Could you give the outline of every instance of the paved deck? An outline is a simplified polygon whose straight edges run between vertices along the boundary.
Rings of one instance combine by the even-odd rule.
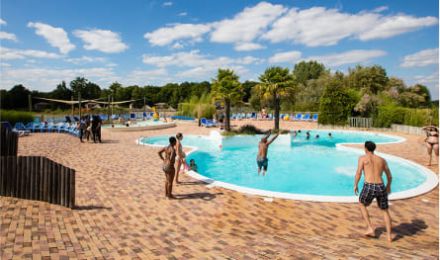
[[[85,258],[190,259],[230,259],[355,258],[407,258],[439,259],[439,202],[438,187],[429,193],[415,198],[391,202],[391,213],[397,238],[390,246],[386,242],[382,215],[375,204],[370,209],[373,223],[377,225],[378,239],[367,239],[357,234],[365,228],[356,204],[318,203],[276,199],[267,203],[260,197],[247,195],[221,188],[210,188],[186,176],[182,176],[185,183],[174,188],[174,193],[181,196],[179,200],[166,200],[163,195],[164,178],[156,148],[136,145],[134,140],[142,136],[174,134],[178,131],[188,134],[208,134],[209,130],[184,123],[176,128],[156,131],[121,133],[103,132],[104,144],[80,144],[79,140],[66,134],[37,134],[19,139],[19,155],[44,155],[76,170],[77,209],[73,210],[42,202],[0,197],[0,241],[1,259],[18,258]],[[422,137],[403,135],[408,140],[404,144],[378,145],[379,151],[397,155],[424,165],[427,161]],[[282,122],[282,128],[304,128],[317,126]],[[258,122],[259,126],[265,128],[272,126],[271,122]],[[430,169],[438,173],[438,164]]]

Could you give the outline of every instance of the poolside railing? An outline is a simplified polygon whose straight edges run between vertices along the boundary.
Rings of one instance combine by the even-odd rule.
[[[372,118],[358,117],[349,117],[348,119],[349,123],[349,127],[360,128],[372,128],[373,126],[373,120]]]

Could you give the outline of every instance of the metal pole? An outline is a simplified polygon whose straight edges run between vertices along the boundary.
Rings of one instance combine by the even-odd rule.
[[[29,111],[30,112],[32,112],[32,99],[30,93],[28,96]]]
[[[79,106],[79,118],[81,119],[82,114],[81,111],[81,95],[82,94],[78,93],[78,100],[79,104],[78,102]]]
[[[143,99],[144,111],[144,113],[146,113],[146,98],[144,95]]]
[[[110,96],[108,96],[108,106],[107,110],[108,116],[108,121],[110,122],[111,115],[110,110]]]
[[[71,105],[71,115],[73,119],[74,113],[74,107],[73,98],[73,94],[71,97],[72,104]]]
[[[112,118],[113,114],[113,106],[114,98],[112,94],[111,99],[111,104],[112,102],[111,107],[111,122],[113,125],[113,116]]]

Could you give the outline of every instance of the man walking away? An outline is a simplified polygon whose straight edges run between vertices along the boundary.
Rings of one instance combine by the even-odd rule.
[[[391,186],[392,176],[386,161],[382,158],[374,154],[376,146],[374,142],[368,141],[365,144],[365,154],[359,158],[357,171],[355,176],[354,189],[355,194],[358,195],[358,183],[364,171],[364,185],[359,197],[359,206],[363,217],[367,225],[367,229],[364,234],[371,237],[375,237],[375,231],[371,223],[367,209],[375,197],[378,206],[383,213],[387,234],[388,243],[392,241],[391,232],[391,218],[388,209],[388,195],[391,191]],[[382,173],[385,172],[387,179],[387,183],[385,187],[382,178]]]

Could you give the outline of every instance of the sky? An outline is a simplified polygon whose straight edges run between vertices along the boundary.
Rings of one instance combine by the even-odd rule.
[[[292,69],[299,61],[316,60],[324,64],[333,71],[346,72],[358,64],[367,66],[377,64],[383,66],[389,75],[403,79],[409,86],[418,83],[428,86],[433,99],[438,99],[439,71],[439,4],[438,0],[408,1],[393,0],[383,1],[330,1],[299,0],[295,1],[229,1],[183,0],[179,1],[115,0],[65,0],[1,0],[0,8],[0,89],[9,89],[19,83],[32,90],[51,91],[62,81],[70,82],[76,77],[84,77],[104,88],[116,81],[124,85],[161,85],[172,82],[197,81],[209,81],[215,77],[218,68],[232,68],[240,77],[240,81],[255,80],[270,66],[280,66]]]

